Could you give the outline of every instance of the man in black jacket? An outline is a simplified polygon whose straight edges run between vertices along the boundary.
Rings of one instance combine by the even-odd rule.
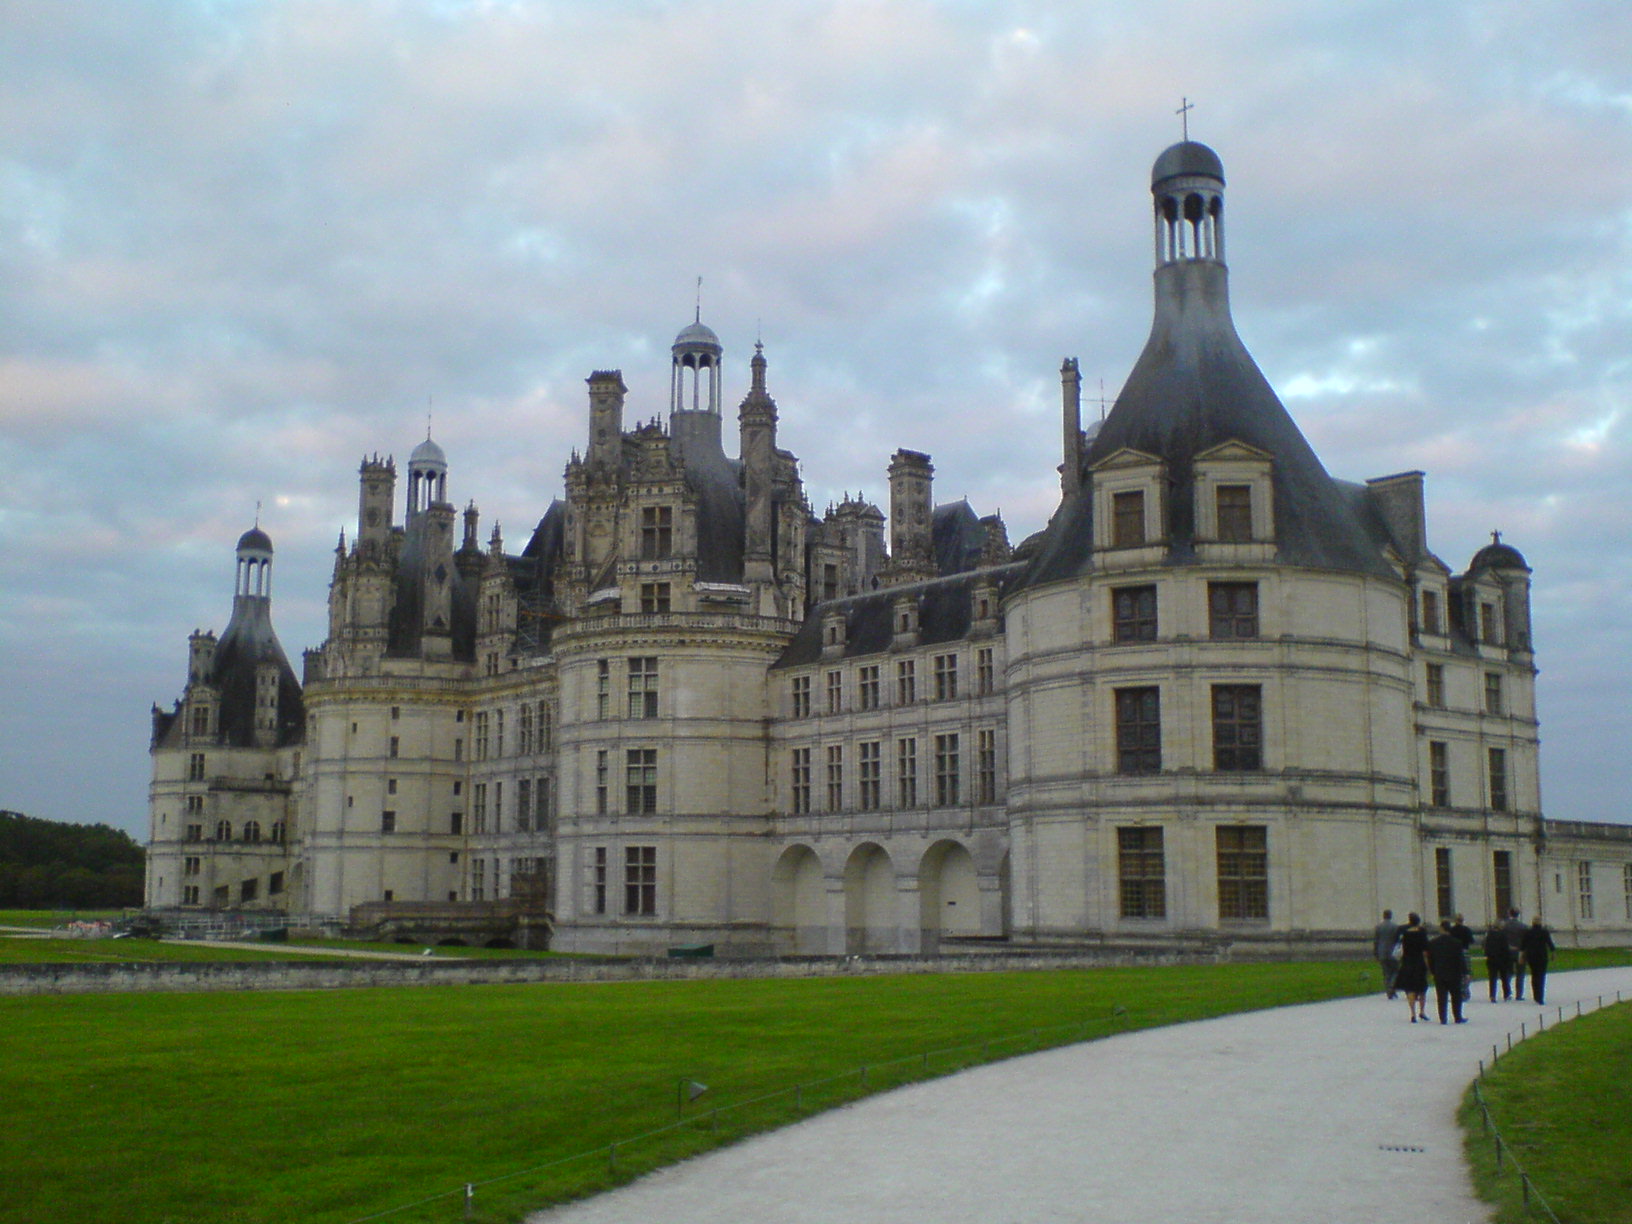
[[[1512,998],[1512,983],[1514,960],[1506,932],[1500,922],[1493,922],[1483,942],[1489,981],[1490,1002],[1497,1002],[1497,988],[1500,983],[1504,1002]]]
[[[1537,1004],[1545,1004],[1545,982],[1550,952],[1556,950],[1549,930],[1543,924],[1538,914],[1523,937],[1521,948],[1524,965],[1528,967],[1531,976],[1532,996]]]
[[[1456,1023],[1464,1023],[1462,989],[1465,960],[1464,946],[1451,931],[1451,922],[1447,919],[1441,920],[1439,933],[1429,940],[1427,950],[1430,972],[1434,983],[1439,1020],[1442,1025],[1447,1023],[1447,1003],[1451,1003],[1451,1010]]]

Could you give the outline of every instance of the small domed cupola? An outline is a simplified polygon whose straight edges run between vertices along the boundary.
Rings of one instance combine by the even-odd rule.
[[[1506,569],[1530,572],[1530,568],[1522,554],[1514,547],[1502,541],[1500,531],[1492,531],[1492,542],[1479,550],[1475,555],[1470,566],[1470,571],[1477,571],[1482,569],[1499,570]]]
[[[407,514],[410,519],[433,504],[446,501],[447,463],[444,450],[427,435],[426,439],[416,446],[410,456],[408,467],[408,499]]]
[[[273,546],[269,536],[256,525],[240,537],[236,546],[237,566],[235,585],[235,596],[270,597],[270,572],[273,556]]]
[[[698,317],[678,334],[672,346],[671,413],[686,411],[706,411],[718,415],[721,410],[720,364],[723,348],[716,333],[709,326],[700,323],[700,309]],[[702,387],[705,370],[707,374],[707,391],[705,399]]]
[[[1214,151],[1202,143],[1187,140],[1169,147],[1157,159],[1152,170],[1156,255],[1157,265],[1196,260],[1224,262],[1223,202],[1224,176],[1221,160]]]

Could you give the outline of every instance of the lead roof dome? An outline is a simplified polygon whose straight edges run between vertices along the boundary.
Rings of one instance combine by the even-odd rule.
[[[1160,154],[1153,166],[1152,173],[1152,185],[1153,189],[1170,177],[1202,175],[1214,178],[1223,184],[1224,176],[1221,159],[1210,147],[1195,141],[1185,141],[1171,146]]]

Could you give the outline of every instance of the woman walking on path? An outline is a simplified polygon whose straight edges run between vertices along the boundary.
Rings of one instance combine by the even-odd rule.
[[[1400,931],[1399,969],[1395,979],[1395,989],[1406,996],[1412,1024],[1420,1019],[1426,1020],[1425,1003],[1428,981],[1427,944],[1428,935],[1418,914],[1411,912],[1408,917],[1408,924]]]

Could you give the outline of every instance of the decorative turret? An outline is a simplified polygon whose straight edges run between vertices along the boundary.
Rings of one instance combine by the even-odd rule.
[[[739,409],[740,443],[746,503],[746,536],[744,554],[744,579],[749,582],[770,582],[774,580],[773,563],[774,467],[776,443],[777,411],[775,402],[766,389],[766,363],[762,344],[756,342],[755,354],[751,361],[751,387]]]
[[[1065,358],[1061,366],[1063,454],[1061,472],[1063,495],[1069,497],[1080,488],[1083,445],[1080,406],[1080,373],[1077,358]]]

